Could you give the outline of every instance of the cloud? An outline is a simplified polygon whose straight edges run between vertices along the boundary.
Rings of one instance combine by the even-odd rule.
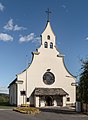
[[[68,12],[67,6],[63,4],[61,7],[67,12]]]
[[[34,40],[34,33],[32,33],[26,36],[21,36],[19,40],[20,43],[25,42],[31,41]]]
[[[6,30],[15,31],[26,30],[26,28],[21,26],[16,25],[18,24],[14,25],[13,20],[14,19],[10,19],[7,23],[3,28]]]
[[[0,86],[0,92],[3,93],[5,92],[6,94],[8,91],[8,90],[6,86]]]
[[[13,20],[14,19],[10,19],[8,22],[3,28],[7,30],[13,30],[14,29]]]
[[[32,42],[37,43],[37,45],[41,43],[41,38],[39,37],[34,38],[34,41]]]
[[[22,26],[15,25],[13,30],[15,31],[26,30],[26,28],[24,27],[20,27]]]
[[[28,34],[30,35],[24,36],[21,35],[19,41],[20,43],[27,42],[31,41],[37,43],[39,42],[40,44],[40,37],[35,37],[37,36],[33,33]]]
[[[9,41],[13,41],[13,37],[9,35],[4,33],[0,33],[0,41],[8,42]]]
[[[86,37],[85,40],[88,40],[88,37]]]
[[[3,3],[0,3],[0,11],[3,11],[5,7],[1,4]]]
[[[67,5],[62,5],[62,9],[63,7],[65,10],[66,6]]]

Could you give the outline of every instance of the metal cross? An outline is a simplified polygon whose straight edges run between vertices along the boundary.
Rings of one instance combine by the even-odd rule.
[[[50,15],[51,11],[50,12],[49,7],[47,11],[45,11],[47,14],[47,21],[51,20],[50,19]]]

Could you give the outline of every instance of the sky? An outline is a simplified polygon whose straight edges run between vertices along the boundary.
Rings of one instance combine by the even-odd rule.
[[[16,74],[20,73],[26,68],[28,63],[31,63],[32,58],[32,54],[31,53],[37,49],[40,45],[40,36],[44,29],[46,25],[47,21],[47,15],[45,11],[49,8],[51,12],[50,17],[50,22],[53,30],[56,36],[56,44],[59,49],[61,53],[65,55],[64,59],[66,67],[70,72],[72,74],[75,76],[79,76],[81,71],[81,64],[80,60],[88,58],[88,0],[0,0],[0,92],[3,92],[8,93],[7,86],[16,78]]]

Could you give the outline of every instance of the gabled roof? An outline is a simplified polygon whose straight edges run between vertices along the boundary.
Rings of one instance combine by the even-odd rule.
[[[16,83],[17,79],[18,78],[14,79],[9,85],[8,88],[12,85]]]
[[[23,82],[23,80],[17,80],[17,78],[11,82],[8,87],[9,89],[11,85],[16,84],[22,84]]]
[[[68,95],[67,91],[66,93],[62,88],[35,88],[34,93],[34,95],[57,95],[64,96]]]

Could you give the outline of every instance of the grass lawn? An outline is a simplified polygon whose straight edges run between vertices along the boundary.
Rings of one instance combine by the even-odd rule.
[[[16,106],[11,106],[7,103],[0,103],[0,109],[12,109]]]
[[[0,105],[0,109],[13,109],[15,107],[11,106],[4,106]]]

